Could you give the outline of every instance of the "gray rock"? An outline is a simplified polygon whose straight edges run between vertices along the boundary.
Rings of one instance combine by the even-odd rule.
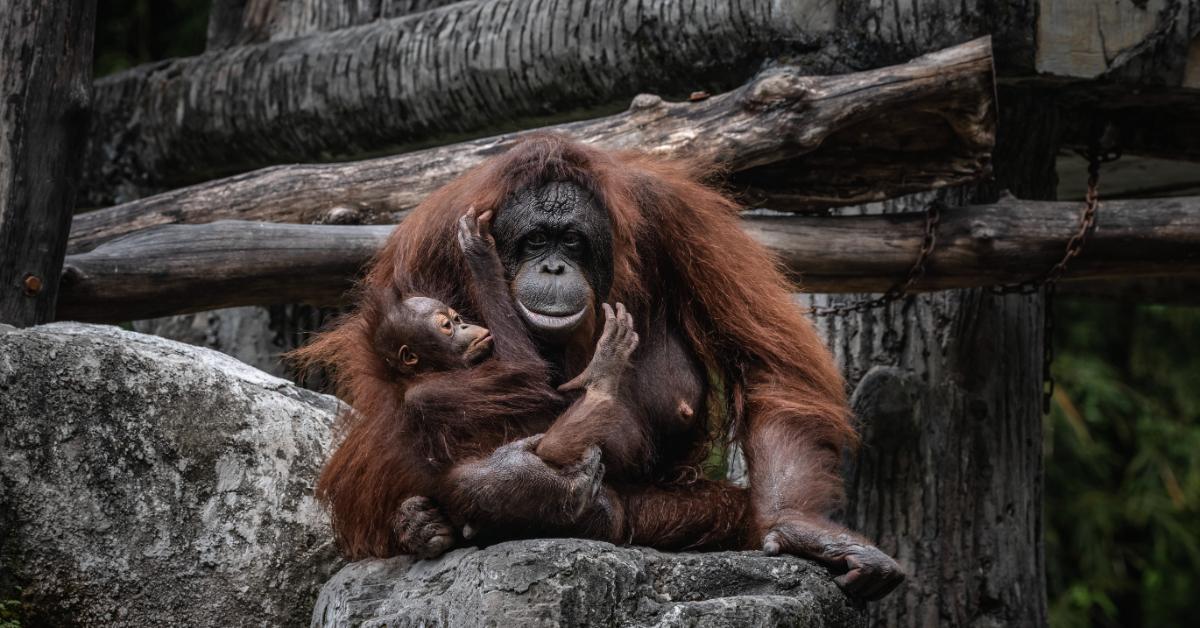
[[[168,626],[301,625],[308,620],[317,591],[339,565],[325,515],[312,496],[312,483],[329,445],[337,400],[304,390],[216,352],[109,327],[74,324],[57,324],[0,332],[0,588],[0,600],[13,598],[19,586],[31,623],[51,625]]]
[[[459,549],[437,560],[422,561],[407,557],[361,561],[346,566],[324,587],[313,613],[312,627],[374,626],[403,627],[612,626],[683,627],[801,626],[840,628],[865,626],[865,617],[834,584],[825,569],[794,557],[767,557],[758,552],[666,553],[640,548],[620,548],[607,543],[567,539],[544,539],[497,544],[485,549]]]
[[[271,329],[269,308],[248,306],[215,310],[136,321],[131,324],[136,331],[211,349],[224,353],[265,372],[280,377],[287,377],[289,373],[280,359],[281,353],[296,347],[279,345],[276,331]]]

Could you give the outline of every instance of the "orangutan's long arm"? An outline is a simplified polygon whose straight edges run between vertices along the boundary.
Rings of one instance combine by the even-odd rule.
[[[839,451],[834,441],[824,439],[819,418],[805,415],[806,406],[794,391],[765,375],[752,373],[749,379],[747,434],[744,441],[751,485],[751,547],[761,547],[767,554],[790,553],[812,558],[845,573],[835,579],[848,593],[864,599],[879,599],[903,581],[905,575],[897,563],[862,537],[829,520],[827,514],[839,505],[843,497]]]
[[[459,220],[458,241],[471,274],[472,286],[484,322],[490,329],[495,347],[494,354],[500,360],[546,369],[545,363],[534,344],[524,323],[516,309],[505,278],[503,267],[490,232],[491,211],[476,217],[474,210],[470,208]]]

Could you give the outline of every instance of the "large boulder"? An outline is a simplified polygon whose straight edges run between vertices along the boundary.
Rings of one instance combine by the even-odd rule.
[[[504,543],[480,550],[472,548],[456,550],[437,560],[422,561],[407,557],[356,562],[343,568],[323,589],[313,613],[312,626],[326,628],[349,626],[427,627],[584,626],[729,627],[796,626],[844,628],[865,626],[865,615],[855,608],[821,567],[793,557],[767,557],[758,552],[666,553],[640,548],[620,548],[607,543],[568,539],[544,539]]]
[[[21,598],[28,625],[168,626],[301,625],[309,620],[319,588],[339,566],[325,515],[312,496],[313,481],[329,446],[337,402],[261,372],[220,353],[110,327],[75,324],[52,324],[24,330],[0,330],[0,601]]]

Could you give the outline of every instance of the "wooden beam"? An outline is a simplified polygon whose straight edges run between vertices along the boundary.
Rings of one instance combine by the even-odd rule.
[[[359,269],[380,249],[394,226],[358,226],[302,225],[223,221],[202,225],[168,225],[148,229],[105,244],[88,253],[67,256],[58,318],[65,320],[102,321],[125,321],[241,305],[299,303],[334,304],[350,288]]]
[[[766,71],[734,91],[692,102],[669,103],[656,96],[640,95],[626,113],[541,129],[564,133],[581,141],[618,149],[645,148],[662,155],[714,163],[733,173],[771,165],[770,171],[735,183],[751,203],[763,195],[762,186],[793,176],[804,186],[788,197],[787,209],[859,203],[974,180],[988,173],[994,134],[994,95],[990,41],[982,38],[895,66],[833,77],[806,77],[795,67],[785,66]],[[107,239],[156,225],[229,219],[306,223],[327,221],[331,210],[348,207],[359,223],[393,223],[435,189],[519,140],[527,131],[352,163],[280,166],[184,188],[76,217],[72,230],[71,251],[84,251]]]
[[[109,242],[88,253],[69,256],[64,272],[60,318],[94,321],[120,321],[239,305],[304,302],[336,304],[356,273],[383,243],[393,226],[288,225],[229,221],[202,225],[165,225]],[[917,254],[925,228],[923,212],[886,215],[830,217],[802,216],[746,217],[743,227],[757,240],[777,253],[802,288],[812,292],[881,292],[906,275]],[[1007,198],[995,204],[947,210],[942,213],[936,248],[928,260],[925,278],[914,287],[919,291],[985,286],[1036,277],[1061,259],[1067,238],[1077,230],[1079,203],[1037,202]],[[1070,263],[1067,280],[1200,273],[1200,197],[1104,202],[1096,226],[1081,256]]]
[[[52,320],[80,169],[91,89],[92,48],[96,1],[48,2],[41,0],[6,0],[0,9],[0,322],[22,327]]]

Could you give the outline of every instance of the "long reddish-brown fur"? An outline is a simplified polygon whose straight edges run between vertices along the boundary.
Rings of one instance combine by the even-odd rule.
[[[614,282],[607,300],[624,302],[642,327],[653,311],[668,311],[697,357],[731,384],[729,419],[752,464],[753,526],[750,543],[782,515],[826,512],[842,494],[836,470],[841,449],[855,443],[842,379],[829,353],[790,296],[794,290],[775,258],[740,229],[737,204],[704,183],[706,165],[664,160],[635,152],[608,152],[574,143],[556,135],[537,135],[522,142],[433,193],[397,228],[363,280],[368,289],[405,283],[416,292],[440,298],[472,317],[480,310],[474,293],[462,279],[466,274],[463,255],[453,244],[457,218],[471,205],[478,211],[502,211],[504,201],[522,188],[550,181],[571,181],[589,190],[610,215],[614,254]],[[360,308],[295,354],[304,363],[332,366],[338,396],[355,408],[342,419],[343,441],[321,474],[318,495],[358,489],[358,498],[334,514],[334,524],[345,549],[351,557],[393,553],[386,516],[407,496],[433,492],[432,479],[409,458],[393,420],[403,393],[369,349],[377,314]],[[684,506],[664,506],[655,514],[652,500],[642,499],[642,529],[674,529],[670,521],[658,521]],[[592,344],[582,342],[564,377],[571,377],[586,364]]]

